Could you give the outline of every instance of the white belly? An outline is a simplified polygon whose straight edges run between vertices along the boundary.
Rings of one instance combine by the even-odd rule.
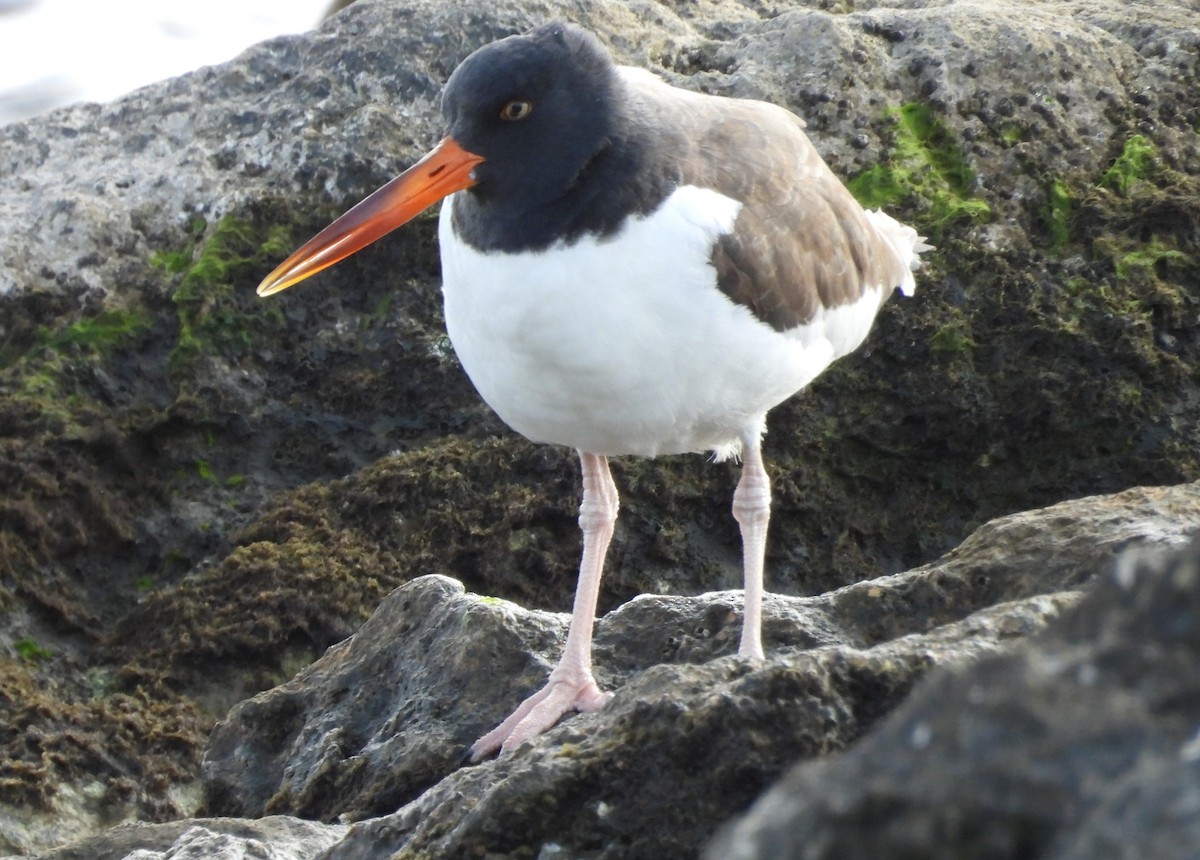
[[[653,455],[711,450],[724,454],[737,449],[745,434],[761,432],[766,411],[804,387],[834,359],[859,345],[868,332],[883,293],[870,290],[861,302],[822,314],[808,325],[787,333],[778,333],[721,293],[708,257],[715,237],[731,229],[741,204],[712,191],[689,186],[676,190],[659,209],[604,241],[584,240],[542,252],[483,255],[458,241],[449,225],[455,194],[444,203],[439,226],[447,331],[463,366],[484,399],[510,427],[535,441],[562,444],[599,455]]]

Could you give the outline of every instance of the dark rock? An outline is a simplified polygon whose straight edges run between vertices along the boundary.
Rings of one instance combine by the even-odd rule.
[[[204,766],[210,812],[231,815],[291,814],[330,820],[367,818],[327,858],[374,858],[404,849],[414,856],[471,856],[478,852],[531,852],[552,844],[577,857],[686,856],[781,773],[786,763],[843,749],[898,703],[932,665],[971,662],[1039,629],[1076,601],[1077,588],[1126,546],[1154,547],[1179,543],[1200,518],[1200,485],[1079,500],[989,523],[946,559],[900,575],[863,582],[815,598],[772,596],[766,604],[765,639],[770,659],[760,667],[730,655],[736,651],[741,603],[738,592],[688,597],[642,596],[599,619],[596,638],[597,677],[617,695],[601,712],[573,717],[506,758],[461,768],[467,746],[544,681],[565,635],[567,618],[469,594],[445,577],[423,577],[396,590],[359,632],[286,684],[238,705],[214,731]]]
[[[797,767],[707,850],[712,860],[894,857],[1077,860],[1084,858],[1192,858],[1200,845],[1200,769],[1195,737],[1200,715],[1200,536],[1175,553],[1138,551],[1125,554],[1088,597],[1042,635],[1014,653],[935,673],[898,709],[850,751]]]

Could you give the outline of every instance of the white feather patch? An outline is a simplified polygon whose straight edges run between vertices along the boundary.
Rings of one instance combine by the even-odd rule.
[[[864,339],[882,296],[872,291],[859,303],[824,312],[810,325],[778,333],[719,291],[710,257],[715,238],[732,229],[741,203],[711,190],[686,185],[676,190],[653,214],[631,219],[617,234],[604,240],[585,239],[541,252],[481,254],[458,240],[450,226],[454,195],[444,203],[439,226],[447,329],[464,368],[486,402],[514,429],[535,441],[562,444],[600,455],[646,455],[712,450],[721,455],[735,454],[747,432],[760,432],[767,411],[809,383],[836,357],[849,351]]]

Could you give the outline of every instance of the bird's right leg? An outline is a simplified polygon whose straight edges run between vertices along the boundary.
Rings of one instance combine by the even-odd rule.
[[[571,621],[563,654],[544,687],[529,697],[499,726],[475,742],[471,749],[471,759],[476,761],[498,749],[506,752],[553,726],[563,715],[573,710],[585,712],[601,708],[613,695],[600,690],[593,677],[591,665],[591,643],[599,588],[605,555],[613,533],[619,505],[618,495],[606,457],[580,452],[583,481],[583,498],[578,522],[583,533],[583,552]]]
[[[742,473],[734,494],[733,512],[742,533],[745,599],[743,628],[738,652],[740,656],[762,659],[764,654],[761,638],[761,618],[764,589],[763,582],[767,532],[770,514],[771,495],[769,478],[763,464],[761,452],[761,428],[744,434]]]

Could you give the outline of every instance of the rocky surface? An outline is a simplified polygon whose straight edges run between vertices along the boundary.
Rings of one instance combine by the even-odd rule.
[[[603,858],[694,856],[719,826],[744,808],[794,762],[804,760],[708,850],[712,857],[882,856],[898,844],[919,856],[1048,857],[1049,845],[1102,846],[1101,856],[1187,856],[1182,854],[1118,854],[1116,848],[1163,843],[1196,830],[1185,803],[1195,789],[1187,754],[1200,680],[1192,667],[1200,596],[1200,536],[1168,562],[1158,562],[1200,525],[1200,484],[1085,499],[994,520],[936,563],[809,598],[773,596],[766,609],[770,659],[757,665],[736,657],[738,593],[683,597],[642,596],[601,618],[597,630],[598,675],[617,695],[602,711],[569,719],[503,758],[465,767],[466,745],[545,678],[568,618],[466,593],[460,584],[443,576],[423,576],[395,590],[359,631],[285,684],[240,703],[214,731],[204,762],[208,812],[246,817],[121,828],[46,857],[184,857],[183,846],[222,847],[228,857],[253,857],[242,831],[266,813],[272,827],[250,835],[282,856],[347,860],[399,857],[548,856]],[[308,824],[286,816],[359,821],[350,828],[295,832],[277,822]],[[1175,816],[1167,834],[1150,832],[1163,814]],[[1080,604],[1081,591],[1099,573],[1100,587]],[[1121,830],[1105,810],[1120,809]],[[1005,655],[1030,635],[1033,643]]]
[[[565,637],[567,618],[464,594],[460,585],[442,577],[423,577],[396,590],[360,631],[289,682],[237,706],[214,731],[204,764],[210,811],[233,815],[286,813],[325,820],[366,818],[328,858],[384,858],[403,848],[411,856],[472,856],[561,846],[568,856],[609,857],[689,856],[724,821],[772,782],[785,764],[843,748],[902,699],[931,666],[976,659],[1039,630],[1076,599],[1075,589],[1109,564],[1118,546],[1172,546],[1200,525],[1200,484],[1175,489],[1086,499],[991,522],[943,560],[902,574],[855,584],[818,597],[773,597],[765,611],[765,643],[771,658],[758,667],[736,656],[740,602],[735,592],[686,597],[641,596],[600,619],[595,637],[598,678],[617,695],[601,712],[573,718],[506,758],[461,768],[466,747],[543,682]]]
[[[160,824],[129,824],[116,827],[101,835],[45,854],[43,860],[241,860],[308,860],[339,841],[347,831],[347,826],[315,823],[282,816],[272,816],[256,820],[218,819],[183,820]]]
[[[624,765],[631,786],[653,778],[689,797],[704,796],[727,770],[756,768],[769,776],[782,761],[841,746],[900,698],[931,664],[977,656],[1038,628],[1123,546],[1176,544],[1200,524],[1200,485],[1096,497],[1002,518],[980,529],[945,559],[900,575],[860,582],[817,597],[772,596],[765,610],[764,643],[773,659],[760,669],[731,657],[709,665],[714,658],[737,653],[741,596],[736,592],[687,597],[641,596],[599,619],[595,639],[598,677],[619,696],[601,712],[572,720],[565,740],[552,734],[538,741],[522,766],[536,770],[543,760],[559,760],[565,744],[582,757],[595,745],[616,762],[641,761],[648,771]],[[294,814],[326,820],[358,819],[392,811],[459,767],[468,745],[541,685],[560,652],[569,616],[522,609],[516,604],[465,594],[460,582],[426,575],[394,591],[360,630],[287,683],[237,705],[212,734],[204,763],[209,810],[228,815]],[[714,725],[736,724],[739,714],[760,733],[734,731],[709,756],[724,763],[697,767],[684,751],[709,748]],[[648,751],[672,746],[681,751],[674,770]],[[647,800],[614,787],[608,793],[644,808]],[[685,724],[645,710],[648,702],[677,713]],[[797,697],[810,703],[805,715],[797,711]]]
[[[868,857],[987,858],[1156,858],[1194,858],[1200,843],[1200,755],[1196,732],[1200,707],[1200,535],[1188,547],[1171,554],[1128,553],[1088,598],[1028,647],[960,669],[939,673],[852,751],[795,768],[712,846],[705,856],[717,860]]]
[[[359,627],[397,586],[436,590],[451,576],[471,592],[553,612],[569,607],[577,552],[575,467],[570,452],[531,446],[507,433],[477,400],[458,368],[441,329],[432,221],[423,220],[295,293],[263,304],[252,288],[282,255],[437,140],[436,93],[451,68],[476,45],[558,15],[596,29],[623,59],[695,89],[776,100],[807,117],[815,143],[860,197],[914,223],[938,245],[915,298],[888,304],[868,345],[773,414],[766,448],[776,492],[768,581],[780,598],[772,624],[782,688],[797,692],[789,655],[812,667],[811,647],[867,650],[983,615],[995,604],[1076,589],[1113,545],[1064,576],[1047,549],[1008,558],[1018,584],[988,567],[910,605],[887,589],[868,639],[843,616],[818,626],[817,604],[928,564],[994,517],[1093,494],[1200,480],[1200,114],[1200,32],[1191,6],[1171,3],[783,2],[465,2],[360,0],[313,34],[264,43],[232,62],[147,88],[109,105],[79,105],[0,130],[0,537],[0,852],[34,852],[122,821],[180,819],[201,809],[201,757],[208,731],[237,702],[283,682]],[[357,816],[387,813],[386,803],[440,802],[421,790],[502,766],[457,770],[451,752],[536,682],[562,625],[557,616],[505,613],[463,595],[448,603],[506,635],[510,691],[457,709],[406,772],[389,772],[387,758],[417,741],[390,717],[402,707],[393,689],[319,762],[268,768],[240,787],[208,770],[213,807]],[[691,595],[738,586],[738,532],[727,513],[734,469],[689,457],[619,464],[623,507],[601,603],[609,611],[641,592]],[[711,662],[735,598],[639,601],[607,619],[608,684],[635,689],[657,671],[704,715],[704,689],[743,690],[765,682],[731,659]],[[816,691],[852,716],[807,753],[845,745],[899,700],[926,666],[910,663],[870,700],[816,671]],[[660,654],[616,621],[642,613],[689,633]],[[789,762],[764,747],[725,809],[744,804]],[[288,733],[260,753],[321,734],[320,703],[301,698]],[[987,625],[978,633],[926,662],[963,659],[997,646]],[[1032,630],[1067,597],[1025,605]],[[344,767],[383,785],[387,800],[371,800]],[[1101,544],[1109,526],[1092,524],[1074,540]],[[430,678],[444,693],[467,676]],[[340,792],[319,800],[318,773]]]

